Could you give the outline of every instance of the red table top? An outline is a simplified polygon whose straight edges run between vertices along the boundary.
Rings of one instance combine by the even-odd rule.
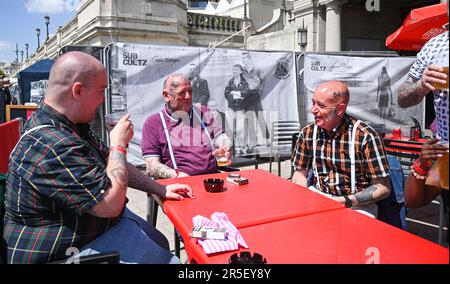
[[[206,192],[202,181],[206,178],[219,178],[226,179],[227,173],[194,176],[176,179],[176,182],[191,185],[196,199],[187,198],[182,201],[164,200],[163,209],[185,241],[191,238],[189,234],[193,226],[192,218],[198,214],[208,218],[215,212],[225,212],[236,227],[241,228],[272,222],[279,220],[318,213],[319,212],[340,209],[344,206],[336,202],[263,170],[251,170],[238,172],[249,179],[249,184],[240,186],[225,182],[226,191],[218,193]],[[173,183],[174,179],[158,180],[161,184]]]
[[[374,263],[389,264],[393,263],[402,264],[449,263],[449,250],[441,246],[402,230],[366,216],[350,209],[343,208],[338,210],[331,211],[248,227],[239,230],[250,248],[215,254],[207,256],[193,238],[184,244],[190,261],[194,260],[198,263],[227,263],[230,256],[234,253],[244,251],[257,252],[263,255],[269,264],[284,263],[328,263],[332,264],[339,263],[355,264]]]
[[[388,144],[385,140],[385,149],[388,151],[392,151],[410,154],[414,154],[419,155],[422,147],[422,143],[424,143],[427,139],[422,138],[416,141],[410,141],[408,137],[402,137],[401,139],[397,140],[391,140]],[[386,134],[385,139],[392,139],[392,135],[387,135]],[[416,143],[407,143],[409,142],[414,142]],[[405,148],[410,148],[408,149],[403,149]]]

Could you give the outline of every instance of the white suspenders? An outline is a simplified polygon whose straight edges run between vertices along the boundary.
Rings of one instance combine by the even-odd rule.
[[[160,118],[162,122],[164,129],[165,136],[168,144],[168,147],[170,156],[174,169],[177,169],[177,166],[173,151],[173,148],[171,143],[170,136],[167,125],[162,112],[159,112]],[[201,126],[205,131],[210,143],[212,151],[213,149],[214,151],[214,145],[207,128],[202,120],[200,114],[194,109],[196,108],[192,108],[192,110],[195,115],[199,121],[201,125]]]
[[[357,120],[352,129],[352,135],[351,140],[349,146],[351,166],[351,193],[355,193],[356,191],[356,171],[355,164],[356,166],[355,157],[355,148],[356,130],[357,128],[361,122],[361,120]],[[314,176],[316,177],[316,189],[320,190],[319,174],[318,173],[316,161],[317,135],[317,125],[314,124],[313,133],[313,159],[312,164]]]

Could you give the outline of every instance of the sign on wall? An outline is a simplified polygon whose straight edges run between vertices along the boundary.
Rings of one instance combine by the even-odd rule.
[[[316,54],[306,54],[304,66],[304,81],[306,92],[306,102],[308,114],[307,118],[308,122],[313,122],[313,116],[309,111],[312,106],[311,99],[317,86],[326,81],[333,80],[340,80],[348,85],[350,93],[350,102],[347,111],[350,115],[373,124],[384,124],[387,131],[392,131],[393,128],[401,128],[403,134],[409,135],[409,129],[413,124],[412,116],[424,125],[424,102],[412,107],[404,109],[399,107],[397,103],[397,90],[402,83],[407,79],[409,70],[415,58],[395,57],[365,57],[343,56]]]
[[[131,44],[127,43],[115,43],[110,47],[109,66],[110,85],[109,94],[110,112],[126,111],[131,114],[135,133],[130,145],[130,152],[135,163],[142,162],[140,146],[143,124],[148,116],[162,110],[164,103],[162,96],[163,82],[168,75],[176,73],[184,74],[190,79],[193,90],[193,104],[202,104],[219,113],[222,120],[222,124],[230,135],[243,131],[255,136],[248,144],[253,145],[239,145],[247,148],[245,154],[269,149],[271,122],[278,120],[298,120],[294,57],[292,52],[258,52],[233,49],[212,49],[197,47]],[[243,108],[246,113],[254,113],[258,116],[253,125],[247,123],[245,128],[241,128],[236,131],[239,126],[244,124],[237,121],[231,123],[234,110],[225,96],[226,92],[230,93],[231,83],[236,76],[247,83],[233,88],[243,94],[251,93],[259,98],[249,103],[242,99]]]

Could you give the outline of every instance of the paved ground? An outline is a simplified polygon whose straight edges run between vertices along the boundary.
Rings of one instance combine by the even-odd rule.
[[[434,242],[438,243],[439,206],[438,199],[433,203],[419,209],[413,209],[408,212],[408,227],[407,231]],[[145,193],[132,189],[130,189],[126,195],[129,199],[128,208],[146,220],[147,210],[147,197]],[[166,236],[169,241],[172,252],[174,252],[174,232],[173,225],[163,212],[159,209],[156,228],[161,231]],[[282,162],[282,177],[288,178],[290,174],[290,170],[289,161]],[[180,257],[182,262],[186,264],[187,258],[186,254],[183,248],[183,244],[181,244],[182,248]],[[259,165],[259,169],[269,170],[269,163]],[[444,240],[443,245],[448,246],[448,240],[446,237],[446,226],[443,239]],[[272,173],[277,174],[276,164],[273,163]],[[252,169],[255,167],[243,167],[241,169]]]

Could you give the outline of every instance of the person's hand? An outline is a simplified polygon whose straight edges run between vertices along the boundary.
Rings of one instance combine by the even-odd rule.
[[[189,185],[181,184],[171,184],[166,186],[166,190],[164,198],[166,199],[179,200],[184,200],[185,197],[195,198],[193,194],[193,192],[190,186]]]
[[[120,119],[111,131],[110,134],[110,139],[111,145],[116,145],[118,144],[126,147],[133,136],[134,132],[132,123],[130,119],[130,114],[126,114],[121,118]]]
[[[441,140],[434,138],[430,139],[423,143],[420,155],[418,159],[419,164],[421,168],[425,169],[429,169],[431,167],[432,161],[437,159],[443,156],[444,153],[449,152],[449,148],[447,143],[447,145],[437,143]]]
[[[431,64],[433,65],[427,66],[427,67],[423,73],[422,77],[420,81],[422,86],[429,90],[430,91],[436,91],[436,88],[432,86],[433,83],[437,83],[444,84],[446,83],[447,74],[443,73],[444,69],[441,67],[437,65]]]
[[[220,146],[220,147],[214,150],[212,154],[216,157],[226,157],[229,161],[231,157],[231,150],[229,146],[227,146],[223,145],[225,146]]]
[[[177,176],[178,178],[183,177],[188,177],[189,175],[189,174],[179,171]]]

